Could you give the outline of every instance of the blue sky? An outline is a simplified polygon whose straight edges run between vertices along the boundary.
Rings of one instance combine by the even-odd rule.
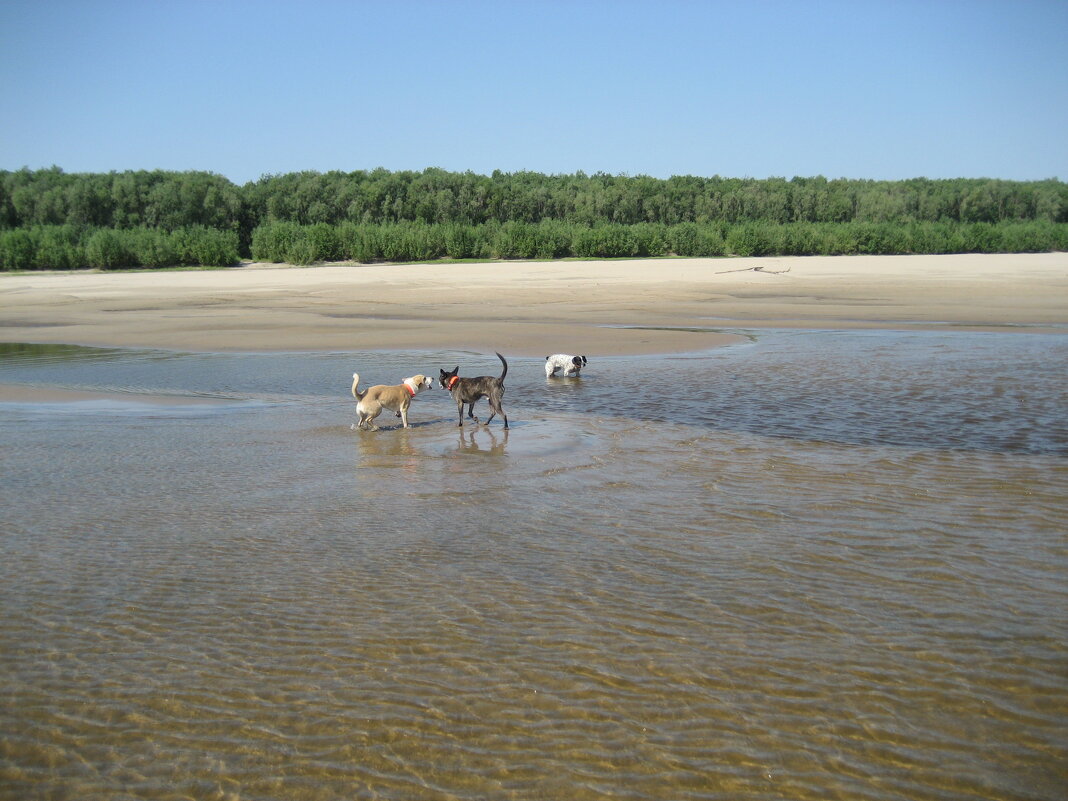
[[[241,184],[267,173],[385,168],[392,170],[518,171],[746,177],[813,176],[883,179],[977,177],[1068,180],[1068,9],[1066,0],[747,1],[681,0],[590,2],[482,0],[350,2],[246,0],[0,0],[0,169],[59,167],[70,173],[136,169],[209,170]]]

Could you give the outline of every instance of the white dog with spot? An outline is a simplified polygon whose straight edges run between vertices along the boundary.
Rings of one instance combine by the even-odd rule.
[[[587,360],[586,356],[574,356],[567,354],[556,354],[551,356],[546,356],[545,367],[546,376],[551,377],[560,372],[562,376],[573,377],[578,376],[582,368],[587,365]]]

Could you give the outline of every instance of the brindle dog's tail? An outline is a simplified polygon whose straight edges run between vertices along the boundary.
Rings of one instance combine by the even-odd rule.
[[[361,393],[358,389],[359,379],[358,373],[353,373],[353,381],[351,390],[354,398],[358,401],[362,400],[366,394],[367,390]]]
[[[508,369],[508,365],[504,357],[498,352],[496,354],[501,361],[503,365],[503,370],[499,379],[502,383],[507,374]]]

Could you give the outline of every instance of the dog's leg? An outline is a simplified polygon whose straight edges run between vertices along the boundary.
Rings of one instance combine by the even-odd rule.
[[[486,422],[487,426],[495,415],[499,413],[502,417],[504,421],[504,427],[507,428],[508,424],[507,417],[503,410],[500,397],[490,396],[488,399],[491,410],[491,416]]]
[[[407,416],[407,412],[410,404],[403,404],[397,414],[400,418],[401,416],[403,428],[408,428],[409,426]]]
[[[458,413],[459,421],[458,426],[463,428],[463,402],[459,400],[458,405]]]
[[[479,418],[473,414],[473,410],[474,402],[468,403],[468,417],[472,419],[475,423],[479,423]]]
[[[366,422],[370,427],[366,430],[375,431],[379,430],[373,421],[380,415],[383,409],[382,405],[380,403],[376,403],[371,409],[366,412]]]

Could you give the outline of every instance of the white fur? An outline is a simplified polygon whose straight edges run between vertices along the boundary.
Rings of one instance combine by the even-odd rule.
[[[560,372],[565,376],[578,376],[582,368],[586,365],[587,361],[586,356],[574,356],[567,354],[554,354],[554,355],[546,357],[545,368],[546,377],[550,377]]]

